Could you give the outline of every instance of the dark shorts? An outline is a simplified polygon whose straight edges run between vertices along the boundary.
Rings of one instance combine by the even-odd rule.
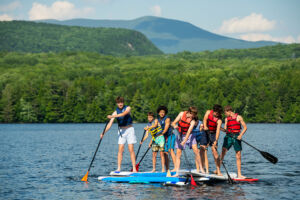
[[[204,145],[205,146],[207,145],[212,146],[212,145],[216,140],[216,133],[212,133],[204,132],[202,135],[202,136],[200,140],[200,145]]]
[[[237,140],[236,138],[240,135],[238,134],[226,134],[225,138],[224,136],[223,148],[226,148],[228,150],[230,149],[233,144],[233,146],[235,151],[238,152],[236,151],[241,151],[242,149],[242,147],[241,140]]]

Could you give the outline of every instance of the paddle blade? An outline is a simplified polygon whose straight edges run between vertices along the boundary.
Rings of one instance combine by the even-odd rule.
[[[260,150],[261,155],[266,159],[272,163],[275,164],[278,162],[278,158],[274,156],[267,152],[261,151]]]
[[[196,186],[197,186],[197,185],[192,175],[191,176],[191,185]]]
[[[139,169],[139,164],[140,164],[139,162],[136,166],[136,170],[138,173]]]
[[[83,178],[80,180],[83,181],[87,182],[89,171],[87,171],[87,172]]]

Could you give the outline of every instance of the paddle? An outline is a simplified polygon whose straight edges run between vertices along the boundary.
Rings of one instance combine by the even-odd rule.
[[[231,178],[225,165],[223,161],[221,160],[222,165],[224,168],[228,177],[228,182],[231,184],[233,184],[233,180]],[[208,135],[210,140],[211,140],[210,135],[211,134],[207,132],[207,129],[206,132],[207,136]],[[215,149],[218,153],[218,150],[216,146],[215,145]],[[219,161],[220,159],[220,154],[218,159]]]
[[[190,174],[189,172],[189,176],[187,176],[187,178],[185,182],[185,185],[188,181],[190,176],[191,180],[191,185],[196,186],[197,186],[197,185],[191,173],[191,168],[192,168],[189,161],[188,160],[185,150],[186,149],[182,149],[182,150],[184,154],[185,160],[188,166]],[[178,133],[179,134],[178,136],[180,137],[180,141],[182,141],[182,135],[179,131]]]
[[[103,137],[101,138],[100,139],[98,145],[95,152],[92,160],[90,164],[87,172],[81,180],[81,181],[85,181],[85,182],[87,181],[89,172],[91,167],[96,155],[100,145],[103,138]],[[109,119],[106,123],[105,127],[102,133],[104,137],[104,134],[104,133],[109,122]]]
[[[151,147],[148,147],[147,151],[145,152],[138,164],[136,164],[136,170],[139,171],[139,166],[142,161],[146,155],[148,151],[149,151]],[[133,170],[132,168],[131,172]]]
[[[261,155],[270,162],[274,164],[276,164],[278,162],[278,158],[274,156],[267,152],[262,151],[258,149],[252,145],[247,142],[243,140],[240,140],[243,142],[253,148],[259,152],[260,152]],[[231,133],[226,130],[227,129],[222,128],[220,129],[225,132],[230,134]],[[236,139],[235,137],[234,139]]]
[[[135,157],[137,159],[139,153],[142,143],[144,136],[146,132],[146,130],[144,130],[143,136],[142,136],[139,147],[137,153]]]
[[[196,186],[197,186],[197,185],[191,173],[191,166],[189,161],[188,160],[185,150],[184,149],[182,150],[187,164],[189,168],[189,172],[190,172],[188,177],[187,175],[187,178],[185,182],[185,185],[188,181],[190,176],[191,178],[191,185]]]

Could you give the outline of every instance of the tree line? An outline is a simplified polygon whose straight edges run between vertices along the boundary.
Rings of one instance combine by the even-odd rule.
[[[296,55],[300,45],[278,45],[269,49],[261,48],[254,50],[250,57],[245,56],[240,59],[239,52],[248,50],[224,50],[198,53],[184,52],[176,54],[149,56],[135,56],[119,57],[86,52],[34,53],[0,52],[0,122],[22,122],[26,123],[37,122],[50,123],[59,122],[105,122],[107,115],[112,113],[116,109],[115,100],[116,96],[124,96],[126,104],[132,106],[132,114],[135,122],[145,122],[149,111],[155,112],[158,105],[164,105],[168,107],[170,116],[173,120],[179,112],[191,106],[198,107],[200,120],[207,109],[211,109],[213,105],[217,103],[223,106],[230,104],[236,112],[242,115],[246,122],[293,123],[300,123],[300,58],[290,55]],[[272,51],[286,52],[275,58],[268,58]],[[221,59],[217,56],[211,56],[219,54],[229,55]],[[290,49],[294,49],[294,54]]]

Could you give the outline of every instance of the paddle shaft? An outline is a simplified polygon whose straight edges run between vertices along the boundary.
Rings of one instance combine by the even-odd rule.
[[[228,177],[228,182],[231,184],[233,184],[233,181],[230,176],[226,167],[224,163],[220,158],[220,154],[218,160],[220,160],[225,170]],[[208,137],[209,135],[209,139],[211,142],[211,138],[210,133],[207,133]],[[217,152],[218,154],[218,150],[216,146],[215,145],[215,149]]]
[[[137,165],[139,165],[142,161],[146,155],[148,151],[149,151],[151,147],[148,147],[147,151],[146,151]]]
[[[141,145],[143,144],[140,143],[137,153],[135,157],[137,160],[138,155],[140,151]],[[145,133],[146,133],[146,131],[145,129],[141,140],[142,143]]]
[[[103,138],[103,137],[101,138],[100,139],[100,140],[98,144],[95,152],[94,153],[93,158],[88,169],[89,172],[90,170],[90,169],[93,163],[99,148],[102,140]],[[109,122],[108,120],[107,122],[104,129],[102,133],[104,137],[104,135],[104,133]]]
[[[278,160],[278,158],[272,155],[267,152],[262,151],[252,145],[245,141],[241,139],[240,141],[241,141],[248,145],[259,152],[260,152],[261,155],[266,159],[274,164],[276,164]],[[233,134],[229,132],[226,129],[222,128],[221,129],[221,130],[229,134]],[[233,138],[232,136],[229,137]],[[236,139],[235,137],[234,139]]]
[[[186,154],[185,149],[182,149],[185,159],[186,163],[188,166],[191,179],[191,184],[194,186],[198,185],[195,183],[195,182],[193,177],[191,173],[191,167],[192,169],[190,162],[189,163],[188,158]],[[179,132],[180,141],[182,142],[182,134]],[[188,181],[189,180],[189,176],[187,176],[185,183],[185,185]]]

